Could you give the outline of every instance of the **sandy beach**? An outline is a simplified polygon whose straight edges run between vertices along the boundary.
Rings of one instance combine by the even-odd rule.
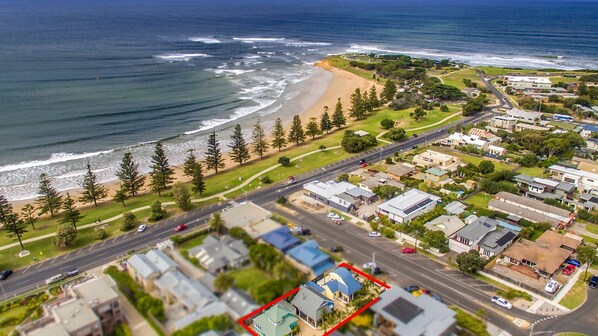
[[[300,114],[304,128],[310,118],[314,117],[319,119],[323,112],[324,106],[328,106],[331,115],[339,97],[346,114],[350,105],[350,96],[356,88],[360,88],[361,91],[368,90],[374,83],[377,87],[377,91],[381,92],[383,86],[346,71],[331,67],[325,60],[314,64],[332,74],[332,78],[321,97],[313,104],[313,97],[299,97],[300,107],[302,111]],[[119,180],[103,184],[108,190],[108,197],[101,202],[112,202],[112,196],[119,187]],[[173,166],[175,173],[175,181],[180,181],[187,182],[189,179],[183,173],[181,164]],[[16,211],[26,204],[34,202],[34,199],[30,199],[11,202]],[[226,168],[223,170],[235,167],[237,164],[233,162],[225,152],[223,156],[225,160]],[[83,189],[77,188],[62,192],[63,196],[68,192],[73,197],[78,197]],[[286,110],[296,111],[298,107],[288,108],[283,105],[282,113],[288,112]],[[226,141],[221,138],[221,148],[226,151]],[[270,148],[266,155],[276,153],[278,150]],[[203,150],[197,149],[196,155],[203,155]],[[286,122],[285,127],[287,131],[290,126],[289,122]],[[141,192],[147,192],[149,188],[146,183],[146,187]],[[205,176],[210,176],[213,172],[205,172]],[[249,161],[259,160],[259,158],[254,157]],[[246,128],[245,133],[249,134],[250,130]],[[352,121],[347,117],[348,125]],[[84,207],[89,205],[78,204]],[[149,175],[145,181],[149,180]]]

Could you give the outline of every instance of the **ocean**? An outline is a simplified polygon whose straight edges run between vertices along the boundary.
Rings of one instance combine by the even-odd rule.
[[[115,180],[114,171],[124,152],[131,151],[144,171],[149,171],[149,159],[156,141],[163,141],[171,163],[182,163],[189,148],[202,155],[206,134],[216,127],[223,147],[228,141],[229,129],[235,124],[251,125],[259,117],[268,128],[278,115],[287,120],[297,111],[296,100],[307,93],[316,97],[331,77],[312,64],[328,55],[349,52],[401,53],[418,57],[449,58],[475,65],[577,69],[598,67],[598,1],[455,1],[311,0],[298,1],[234,0],[210,1],[156,0],[58,1],[0,0],[0,193],[12,200],[28,199],[36,195],[38,175],[43,172],[49,174],[58,190],[79,188],[88,160],[102,182]]]

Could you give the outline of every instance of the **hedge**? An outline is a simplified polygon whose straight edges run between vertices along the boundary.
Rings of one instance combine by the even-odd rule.
[[[196,231],[192,233],[183,236],[179,235],[175,235],[171,237],[172,242],[173,240],[174,245],[180,245],[188,241],[198,237],[209,233],[209,229],[204,229],[202,230]]]
[[[491,336],[486,329],[485,322],[477,318],[454,306],[449,307],[457,313],[455,317],[457,321],[457,325],[462,328],[471,332],[477,336]]]

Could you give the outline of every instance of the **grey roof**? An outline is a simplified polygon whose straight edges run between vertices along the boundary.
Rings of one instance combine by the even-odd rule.
[[[301,285],[300,289],[292,300],[291,305],[295,307],[302,312],[314,320],[318,320],[318,310],[319,310],[328,303],[331,302],[328,298],[312,289],[311,287],[305,285]]]
[[[464,212],[467,207],[467,206],[462,203],[457,201],[452,201],[454,202],[451,202],[445,206],[445,210],[448,214],[453,215],[459,215]]]
[[[376,196],[375,194],[366,190],[362,189],[358,187],[355,187],[355,188],[348,190],[344,193],[353,197],[358,198],[358,197],[371,198]]]
[[[514,232],[505,228],[493,231],[488,233],[477,245],[487,250],[492,251],[495,255],[501,252],[516,238],[517,234]]]
[[[371,310],[382,316],[386,320],[391,322],[395,327],[392,331],[397,335],[411,335],[432,336],[449,335],[453,333],[456,327],[455,312],[442,303],[426,295],[421,295],[416,297],[398,286],[394,286],[380,295],[380,300],[371,307]]]
[[[489,232],[495,229],[499,222],[484,216],[480,217],[472,223],[464,227],[455,233],[455,234],[471,241],[475,241],[479,240],[485,236]]]
[[[211,273],[207,272],[205,272],[203,276],[196,280],[198,280],[198,281],[212,292],[216,292],[217,291],[214,285],[215,276]]]
[[[153,249],[144,254],[134,254],[128,261],[128,267],[132,267],[134,271],[145,279],[149,278],[151,276],[156,276],[164,273],[170,270],[176,269],[177,264],[161,250]]]
[[[220,237],[208,236],[200,246],[190,249],[189,254],[196,257],[201,264],[211,272],[215,272],[229,265],[236,260],[247,258],[250,252],[241,240],[237,240],[227,235]]]
[[[495,199],[491,199],[488,205],[489,209],[495,210],[515,216],[519,218],[523,218],[530,221],[539,223],[542,222],[546,222],[550,223],[554,227],[558,227],[562,222],[558,219],[554,218],[520,207],[516,205],[499,201]]]
[[[403,176],[408,174],[414,171],[415,169],[414,167],[405,165],[403,164],[398,164],[396,165],[389,165],[387,168],[387,173],[392,174],[398,176]]]
[[[244,202],[232,208],[226,210],[222,212],[222,217],[224,224],[227,228],[240,227],[244,228],[251,225],[256,224],[265,220],[271,216],[270,212],[250,202]]]
[[[235,320],[245,316],[255,310],[259,307],[251,298],[248,294],[241,290],[235,288],[231,288],[224,293],[219,299],[226,304],[229,308]]]
[[[465,227],[465,223],[458,218],[460,217],[454,216],[442,215],[433,220],[428,222],[424,225],[428,230],[433,231],[441,231],[448,237],[452,236],[452,234],[456,232],[462,228]]]
[[[535,185],[533,186],[541,187],[550,186],[568,193],[575,189],[575,185],[567,182],[563,182],[550,179],[540,178],[530,176],[522,174],[515,176],[514,178],[516,182],[524,182],[530,185]]]

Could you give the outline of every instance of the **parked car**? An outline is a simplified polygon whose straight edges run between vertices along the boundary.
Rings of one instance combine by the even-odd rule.
[[[137,232],[143,232],[147,229],[147,225],[145,224],[141,224],[138,228]]]
[[[362,268],[367,269],[369,269],[377,267],[377,265],[373,262],[367,262],[362,265]]]
[[[294,176],[289,176],[287,180],[287,184],[292,184],[296,182],[296,180]]]
[[[290,228],[290,231],[295,234],[297,234],[301,233],[302,229],[302,227],[298,226],[295,225]]]
[[[368,233],[369,237],[381,237],[381,234],[377,231],[372,231]]]
[[[545,289],[545,291],[552,294],[553,293],[555,293],[558,289],[560,284],[555,280],[552,280],[552,279],[546,284]]]
[[[365,163],[360,164],[360,168],[365,168],[369,165],[368,164],[364,162]]]
[[[383,273],[382,269],[378,266],[376,266],[371,269],[371,274],[374,275],[378,275],[383,274]]]
[[[305,236],[311,235],[311,230],[306,228],[303,228],[298,234],[298,235]]]
[[[407,247],[403,247],[401,250],[402,253],[405,254],[412,254],[416,253],[416,249],[415,248]]]
[[[412,286],[408,286],[404,288],[407,291],[411,293],[415,292],[420,290],[419,286],[415,285],[410,285]]]
[[[46,279],[45,283],[47,284],[47,285],[58,282],[66,278],[66,275],[64,274],[58,274]]]
[[[419,136],[416,134],[411,135],[415,138],[416,138]]]
[[[364,164],[365,162],[366,164],[366,160],[364,159],[360,159],[357,164],[360,165]]]
[[[10,270],[4,270],[0,272],[0,280],[5,280],[13,274],[13,271],[9,269]]]
[[[598,283],[598,276],[595,275],[591,277],[589,281],[589,287],[594,288],[596,288]]]
[[[70,270],[65,273],[66,277],[71,277],[75,276],[79,274],[79,270],[77,269],[73,269],[71,270]]]
[[[576,267],[570,264],[567,264],[565,268],[563,268],[562,273],[565,275],[570,275],[575,272],[576,268]]]
[[[178,225],[177,227],[175,227],[174,231],[177,232],[179,232],[184,230],[188,227],[184,224],[182,224]]]
[[[444,302],[441,296],[440,296],[436,294],[431,294],[430,296],[434,299],[440,302]]]
[[[332,245],[334,246],[330,247],[330,252],[336,253],[337,252],[342,252],[344,250],[342,246],[338,245]]]
[[[337,218],[340,219],[341,217],[337,214],[333,212],[329,212],[327,215],[328,218],[333,219]]]
[[[497,304],[497,305],[506,309],[512,309],[512,304],[505,299],[497,296],[492,296],[491,299],[492,303]]]
[[[576,267],[580,267],[581,265],[581,264],[578,260],[572,259],[568,259],[564,262],[567,264],[572,265]]]

